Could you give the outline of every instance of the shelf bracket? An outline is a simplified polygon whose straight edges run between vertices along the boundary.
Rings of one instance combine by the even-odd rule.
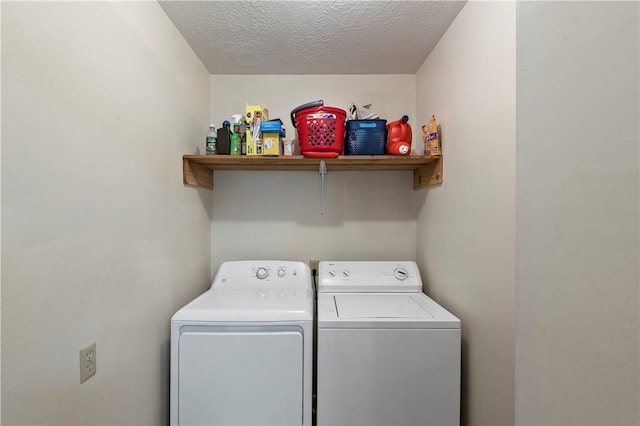
[[[429,163],[414,170],[413,183],[413,189],[416,190],[431,187],[442,184],[443,178],[443,158],[441,157],[435,161]]]
[[[201,164],[183,158],[183,182],[184,184],[213,190],[214,186],[213,170]]]

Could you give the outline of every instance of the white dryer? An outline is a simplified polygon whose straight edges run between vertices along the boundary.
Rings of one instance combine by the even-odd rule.
[[[317,350],[317,426],[390,426],[458,425],[460,421],[460,386],[461,336],[460,321],[422,292],[422,284],[417,265],[413,262],[321,262],[319,266]]]
[[[313,339],[314,295],[308,265],[298,262],[274,261],[239,261],[222,263],[210,289],[177,312],[171,320],[171,372],[170,421],[172,425],[311,425],[312,412]]]

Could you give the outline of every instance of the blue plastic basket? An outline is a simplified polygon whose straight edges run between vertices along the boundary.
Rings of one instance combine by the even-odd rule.
[[[386,126],[387,120],[376,119],[374,120],[350,120],[346,122],[345,155],[384,155],[386,150],[386,139],[387,133]]]

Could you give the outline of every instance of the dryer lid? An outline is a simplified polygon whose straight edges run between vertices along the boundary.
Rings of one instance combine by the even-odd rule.
[[[426,319],[435,317],[425,307],[421,305],[409,294],[370,294],[356,295],[336,294],[334,298],[339,318],[417,318]]]
[[[218,289],[214,288],[207,291],[178,311],[173,317],[172,321],[223,322],[308,321],[313,320],[313,293],[311,289],[285,288],[270,288],[266,286],[261,288],[242,288],[236,289],[224,288]]]

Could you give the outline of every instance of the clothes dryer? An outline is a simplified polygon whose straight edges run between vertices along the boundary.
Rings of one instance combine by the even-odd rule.
[[[320,262],[318,290],[317,369],[317,426],[389,426],[459,425],[460,420],[460,382],[461,336],[460,321],[422,292],[422,282],[415,262]]]
[[[311,425],[312,412],[313,338],[314,297],[309,268],[305,263],[280,261],[239,261],[222,263],[211,288],[176,313],[171,320],[171,373],[170,420],[172,425]]]

